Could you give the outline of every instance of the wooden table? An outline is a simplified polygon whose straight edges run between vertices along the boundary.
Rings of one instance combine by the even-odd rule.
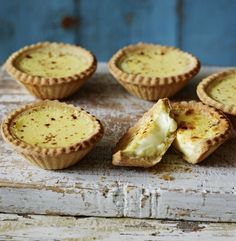
[[[140,239],[159,240],[157,235],[150,238],[149,231],[145,232],[145,226],[141,224],[146,222],[152,226],[150,233],[155,229],[160,230],[168,228],[177,234],[185,229],[195,233],[201,230],[201,234],[214,234],[232,237],[236,236],[236,224],[215,224],[205,223],[206,228],[202,229],[201,225],[191,226],[192,221],[208,221],[236,222],[236,193],[235,189],[236,177],[236,138],[231,139],[200,165],[193,166],[185,162],[171,150],[157,166],[149,169],[127,168],[115,167],[111,165],[111,154],[115,144],[119,138],[153,103],[139,99],[130,95],[108,74],[105,64],[100,64],[97,73],[77,94],[65,101],[83,107],[99,118],[105,126],[105,135],[103,139],[92,152],[83,159],[78,165],[62,171],[46,171],[33,166],[18,155],[0,138],[0,212],[7,213],[0,216],[3,224],[0,228],[4,235],[15,234],[16,230],[26,227],[29,222],[31,227],[48,225],[50,231],[55,229],[55,222],[60,226],[56,227],[61,230],[68,229],[67,224],[75,226],[70,230],[75,236],[78,231],[76,227],[80,227],[82,231],[87,229],[90,224],[101,231],[101,237],[110,239],[108,230],[100,230],[102,224],[108,225],[111,230],[117,230],[111,233],[117,238],[123,230],[129,233],[133,226],[138,227],[141,233]],[[34,101],[36,99],[30,95],[18,84],[9,77],[5,72],[0,71],[0,121],[10,111],[21,105]],[[220,69],[212,67],[206,68],[177,95],[174,99],[196,99],[195,87],[201,78]],[[105,217],[125,217],[162,219],[185,220],[185,222],[152,220],[115,219],[95,218],[77,219],[73,217],[58,217],[38,216],[39,214],[44,215],[96,216]],[[66,233],[64,238],[70,238]],[[134,233],[130,237],[135,237]]]

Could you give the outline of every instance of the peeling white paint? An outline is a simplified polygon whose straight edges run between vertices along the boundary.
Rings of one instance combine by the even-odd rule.
[[[22,216],[11,214],[0,214],[0,240],[48,240],[103,240],[133,240],[137,241],[144,240],[154,240],[158,241],[162,240],[169,241],[169,240],[184,241],[190,240],[192,241],[201,240],[228,241],[234,241],[236,237],[236,224],[222,223],[208,223],[172,221],[144,220],[133,219],[95,218],[85,218],[63,217],[48,216],[32,215]]]

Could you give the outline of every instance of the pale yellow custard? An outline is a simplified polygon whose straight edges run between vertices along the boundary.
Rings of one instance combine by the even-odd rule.
[[[123,151],[125,153],[132,156],[141,157],[145,157],[162,156],[166,151],[170,145],[173,140],[173,137],[177,128],[177,124],[170,114],[170,108],[168,104],[164,100],[160,99],[155,106],[155,111],[147,117],[141,120],[140,125],[140,129],[135,133],[135,137],[131,140]]]
[[[210,138],[214,136],[215,136],[216,132],[217,132],[218,128],[219,119],[213,117],[209,118],[209,115],[202,113],[204,112],[197,111],[193,109],[190,109],[186,110],[182,110],[177,112],[179,113],[175,115],[175,119],[178,123],[178,127],[177,136],[181,136],[181,140],[185,143],[190,142],[188,141],[195,142],[202,138]]]
[[[213,139],[218,136],[222,133],[222,126],[218,124],[220,123],[220,119],[206,112],[205,108],[200,109],[202,104],[191,104],[196,106],[200,105],[200,107],[191,107],[191,105],[187,106],[179,106],[175,104],[173,106],[175,119],[178,124],[178,128],[176,138],[173,143],[173,146],[182,154],[184,159],[191,163],[196,163],[204,151],[204,148],[207,147],[207,141]]]
[[[21,71],[30,75],[44,77],[68,77],[79,73],[83,71],[89,67],[91,63],[87,56],[82,52],[84,51],[79,51],[74,49],[75,47],[64,46],[62,47],[58,45],[51,45],[47,46],[42,46],[38,48],[30,50],[19,56],[14,62],[15,67]]]
[[[236,75],[232,75],[224,78],[215,82],[215,83],[209,86],[207,91],[210,97],[217,101],[223,104],[230,105],[236,105]]]
[[[124,56],[119,60],[118,66],[121,70],[129,74],[140,75],[151,77],[166,77],[178,75],[182,74],[191,69],[192,67],[191,61],[188,55],[176,49],[154,46],[150,47],[146,47],[142,49],[141,48],[136,50],[126,52]]]
[[[94,124],[90,117],[84,112],[73,108],[58,107],[53,105],[52,106],[40,106],[27,110],[23,112],[14,119],[12,124],[11,131],[17,138],[31,145],[49,148],[54,147],[66,147],[76,143],[90,136],[93,132],[94,128]]]

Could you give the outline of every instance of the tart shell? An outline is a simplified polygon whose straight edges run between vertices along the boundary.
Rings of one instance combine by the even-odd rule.
[[[108,66],[111,73],[118,82],[131,94],[138,97],[146,100],[155,101],[161,98],[173,96],[175,94],[186,85],[188,81],[194,77],[200,70],[200,62],[197,58],[190,54],[173,47],[165,46],[144,43],[140,43],[135,45],[130,45],[119,50],[110,60]],[[191,59],[192,67],[191,69],[179,75],[164,77],[151,77],[139,75],[131,74],[125,72],[121,70],[118,66],[119,61],[125,54],[127,52],[148,47],[155,47],[157,46],[161,48],[166,49],[166,48],[176,50],[184,53]]]
[[[224,71],[213,74],[204,79],[198,84],[197,89],[197,94],[199,98],[202,102],[206,104],[214,107],[218,109],[219,109],[225,113],[235,116],[236,116],[236,105],[226,105],[215,100],[208,95],[207,91],[208,87],[216,81],[217,81],[223,78],[231,75],[235,75],[236,77],[236,69],[230,69],[225,71]]]
[[[89,113],[82,109],[77,108],[72,105],[70,105],[56,101],[56,100],[53,101],[45,100],[26,105],[10,113],[8,117],[2,122],[1,128],[1,132],[3,137],[5,141],[11,145],[16,151],[22,155],[27,159],[33,164],[38,166],[44,169],[62,169],[73,165],[83,158],[95,145],[103,136],[104,130],[101,122]],[[94,123],[96,127],[91,135],[84,139],[74,144],[64,147],[49,148],[47,147],[34,146],[19,139],[14,136],[10,129],[14,118],[23,112],[30,109],[34,107],[42,106],[46,106],[48,105],[54,105],[69,108],[67,107],[78,109],[86,114]]]
[[[6,69],[9,74],[16,80],[21,84],[33,95],[41,99],[62,99],[71,95],[77,91],[84,83],[96,70],[97,66],[97,62],[95,57],[92,53],[85,49],[78,46],[71,45],[69,44],[49,42],[42,42],[28,46],[27,46],[14,53],[10,56],[6,62]],[[54,45],[58,46],[63,49],[64,46],[71,47],[75,48],[84,53],[86,57],[90,59],[90,64],[87,69],[74,75],[66,77],[43,77],[31,75],[23,72],[16,67],[15,68],[14,62],[19,56],[26,52],[30,50],[37,49],[50,45]]]
[[[212,107],[206,105],[201,102],[193,101],[182,101],[180,102],[175,102],[171,103],[173,111],[174,114],[178,112],[177,110],[178,108],[182,108],[185,110],[192,109],[196,110],[201,113],[201,112],[210,114],[209,115],[209,116],[213,116],[217,118],[219,120],[220,134],[219,134],[212,138],[208,138],[204,139],[201,143],[201,149],[197,159],[186,159],[179,150],[178,150],[174,147],[178,154],[179,152],[183,159],[190,163],[195,164],[196,164],[202,161],[212,153],[222,144],[228,139],[232,136],[232,127],[231,123],[227,117],[225,116],[223,112]],[[178,135],[178,131],[177,129],[177,133]]]

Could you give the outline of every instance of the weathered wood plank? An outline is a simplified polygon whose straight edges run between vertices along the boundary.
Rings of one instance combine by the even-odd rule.
[[[236,5],[236,1],[232,0],[224,1],[226,0],[219,0],[215,1],[211,0],[200,1],[190,0],[183,0],[182,11],[181,9],[183,21],[182,20],[181,43],[180,47],[193,53],[199,57],[203,64],[232,66],[236,66],[236,35],[234,30],[236,25],[236,17],[235,13]]]
[[[236,138],[232,139],[221,147],[202,164],[194,166],[186,163],[170,150],[162,162],[152,169],[125,168],[113,167],[111,163],[111,155],[113,147],[119,138],[126,130],[142,113],[150,107],[152,103],[131,96],[122,89],[107,72],[105,65],[100,65],[96,76],[89,80],[81,90],[66,101],[84,107],[101,119],[105,127],[105,135],[103,139],[92,152],[81,161],[78,165],[62,171],[50,171],[42,170],[32,166],[16,153],[0,138],[0,151],[1,155],[0,170],[0,212],[50,214],[82,215],[115,217],[120,216],[144,218],[159,218],[218,221],[236,221],[236,193],[235,189],[236,177],[236,169],[235,152]],[[2,72],[0,78],[0,92],[0,120],[11,110],[34,99],[11,79]],[[195,98],[195,93],[194,87],[200,78],[216,70],[216,68],[204,68],[199,76],[174,98]],[[166,176],[172,176],[171,181],[167,180]]]
[[[140,0],[126,0],[125,2],[121,0],[112,1],[108,0],[97,1],[93,0],[88,1],[84,0],[80,0],[79,3],[77,12],[80,17],[81,23],[78,27],[76,42],[80,43],[93,51],[100,61],[108,61],[117,50],[125,45],[142,41],[153,42],[172,45],[176,45],[177,27],[176,0],[163,1],[161,0],[148,0],[144,1]]]
[[[203,238],[203,240],[226,241],[234,241],[236,237],[236,224],[222,223],[207,223],[179,221],[163,221],[142,219],[142,220],[135,219],[93,218],[85,218],[63,217],[53,216],[27,215],[23,216],[11,214],[0,214],[0,240],[62,240],[133,240],[137,241],[144,240],[159,240],[167,241],[171,240],[182,241],[190,240],[194,241]]]
[[[45,0],[38,1],[24,0],[25,1],[16,0],[6,1],[2,0],[0,11],[0,64],[4,61],[10,53],[25,45],[44,40],[71,42],[81,44],[94,51],[100,61],[107,61],[117,49],[131,43],[142,41],[153,42],[169,45],[178,46],[199,56],[203,64],[218,65],[236,65],[235,45],[236,35],[234,30],[236,21],[236,16],[234,13],[236,6],[235,0],[219,0],[215,1],[211,0],[205,0],[204,2],[191,0],[171,0],[167,1],[159,0],[128,0],[124,1],[120,0],[113,1],[105,0],[92,0],[88,1],[84,0],[73,0],[61,1],[53,0],[49,1]]]

